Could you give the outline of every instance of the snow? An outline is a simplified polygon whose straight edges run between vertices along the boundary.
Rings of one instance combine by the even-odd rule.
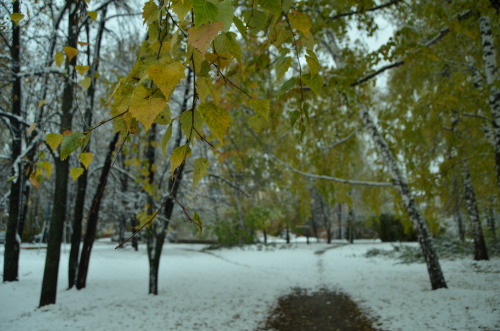
[[[135,330],[139,329],[162,330],[255,330],[264,321],[279,296],[289,293],[294,286],[310,289],[328,288],[347,292],[370,316],[378,318],[381,328],[387,330],[500,330],[500,259],[481,262],[461,259],[440,261],[450,289],[431,291],[425,264],[399,264],[394,260],[383,257],[364,258],[364,253],[371,248],[390,249],[392,245],[374,242],[359,242],[352,245],[339,244],[298,243],[282,248],[282,243],[268,249],[262,246],[204,251],[202,245],[166,244],[160,266],[159,295],[147,295],[148,263],[144,244],[137,253],[130,246],[116,251],[111,241],[100,241],[94,244],[86,290],[66,290],[69,247],[63,246],[60,271],[57,304],[37,309],[46,251],[39,249],[22,249],[20,263],[20,282],[0,283],[0,330]],[[3,266],[3,246],[0,261]]]

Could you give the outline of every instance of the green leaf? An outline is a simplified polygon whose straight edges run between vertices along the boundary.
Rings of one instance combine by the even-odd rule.
[[[144,4],[142,16],[143,18],[143,24],[148,23],[158,18],[158,14],[159,12],[158,7],[154,1],[155,0],[150,0]]]
[[[217,7],[219,11],[219,13],[216,20],[223,23],[224,24],[223,29],[224,32],[228,32],[232,24],[234,15],[233,12],[234,10],[230,0],[223,0],[217,4]]]
[[[278,80],[278,81],[283,77],[290,67],[292,63],[292,58],[288,56],[284,56],[279,59],[276,64],[276,80]]]
[[[171,168],[171,176],[173,177],[175,170],[190,156],[191,152],[191,150],[188,144],[177,147],[177,148],[174,149],[170,158]]]
[[[321,66],[314,52],[308,49],[307,52],[311,55],[306,55],[306,60],[309,66],[309,69],[312,76],[316,75],[321,70]]]
[[[228,112],[223,108],[216,104],[212,102],[207,102],[199,105],[198,110],[205,120],[208,126],[215,136],[222,142],[223,138],[229,127],[232,120]]]
[[[215,22],[219,14],[219,10],[216,5],[215,5],[209,1],[205,0],[192,0],[194,16],[195,25],[198,26],[208,22]]]
[[[320,91],[323,86],[323,78],[319,75],[315,75],[311,77],[311,74],[306,74],[302,76],[302,79],[305,84],[310,87],[313,92],[318,96]]]
[[[263,132],[266,128],[268,126],[268,122],[261,116],[257,114],[252,116],[247,119],[248,124],[254,132],[255,132],[259,134]]]
[[[88,167],[92,161],[93,159],[93,154],[91,153],[81,153],[78,158],[79,158],[80,162],[84,165],[85,169],[88,169]]]
[[[199,132],[201,131],[204,122],[198,110],[190,110],[184,111],[181,115],[180,120],[181,128],[185,136],[192,139],[197,137],[196,132],[192,131],[193,125],[194,123],[194,128]]]
[[[84,169],[80,167],[76,168],[74,168],[70,169],[70,175],[72,179],[73,182],[84,173]]]
[[[193,220],[194,222],[198,227],[199,228],[198,237],[201,235],[202,231],[202,224],[203,224],[202,220],[199,215],[195,212],[194,211]]]
[[[234,16],[233,18],[233,22],[237,28],[241,35],[244,39],[247,39],[246,35],[247,31],[246,27],[244,24],[238,17]]]
[[[162,154],[164,158],[166,154],[166,149],[168,142],[170,139],[172,135],[172,125],[170,125],[166,131],[163,137],[161,144]]]
[[[280,88],[277,93],[278,98],[279,97],[294,87],[296,83],[296,78],[292,77],[283,84]]]
[[[198,158],[194,160],[193,167],[193,185],[192,183],[193,190],[196,187],[199,182],[204,176],[208,175],[209,161],[205,158]]]
[[[173,0],[172,3],[172,8],[179,18],[182,24],[182,21],[183,23],[185,17],[189,12],[192,8],[192,4],[191,0]]]
[[[77,150],[78,147],[82,146],[85,142],[85,134],[80,132],[75,132],[63,137],[61,144],[60,157],[61,160],[65,160],[70,154]]]
[[[297,30],[301,32],[305,35],[306,35],[310,34],[311,22],[309,18],[306,14],[296,11],[292,11],[292,12],[288,17],[289,20],[292,27]]]
[[[281,0],[259,0],[259,5],[264,9],[272,13],[277,18],[280,16],[281,12]]]
[[[270,101],[266,99],[259,99],[261,100],[256,99],[252,99],[250,103],[253,110],[267,120],[269,120],[270,108]]]
[[[65,58],[64,53],[59,51],[60,52],[56,52],[54,56],[54,60],[57,66],[59,66],[63,63]]]
[[[85,90],[89,88],[91,84],[91,78],[89,77],[85,77],[80,83],[80,84]]]
[[[57,148],[61,143],[63,139],[63,135],[61,134],[47,134],[45,138],[45,139],[47,143],[51,148],[53,152],[55,152]]]
[[[165,104],[164,110],[158,114],[154,121],[154,123],[161,125],[166,125],[170,123],[171,121],[171,113],[168,104]]]
[[[236,39],[236,33],[232,32],[226,32],[224,40],[224,44],[228,51],[241,63],[242,52],[239,44]]]
[[[288,116],[292,127],[293,127],[296,122],[300,117],[300,111],[296,110],[295,110],[291,112],[290,112]]]

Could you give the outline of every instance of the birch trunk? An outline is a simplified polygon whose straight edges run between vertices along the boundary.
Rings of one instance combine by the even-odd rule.
[[[373,141],[380,153],[384,162],[388,169],[394,185],[398,191],[402,200],[404,206],[413,224],[418,236],[418,240],[426,263],[431,285],[433,290],[441,288],[447,288],[446,282],[442,272],[438,257],[433,246],[432,239],[429,233],[428,225],[419,208],[409,187],[407,179],[400,168],[386,141],[378,129],[370,115],[366,107],[364,107],[360,114],[363,122]]]
[[[498,71],[496,59],[497,55],[490,23],[490,18],[487,16],[481,16],[479,20],[479,24],[482,42],[482,52],[484,63],[484,68],[486,79],[486,83],[489,88],[489,100],[493,121],[493,127],[495,151],[495,162],[497,178],[497,186],[500,193],[500,87],[498,87]]]
[[[476,200],[474,189],[472,183],[470,171],[466,161],[462,158],[461,164],[461,168],[462,174],[464,195],[466,204],[466,208],[473,227],[474,233],[474,260],[489,260],[487,249],[484,238],[482,229],[481,222]]]

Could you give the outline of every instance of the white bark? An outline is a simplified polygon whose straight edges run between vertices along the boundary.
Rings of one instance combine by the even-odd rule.
[[[404,206],[413,224],[418,236],[419,241],[427,267],[431,283],[432,289],[445,288],[447,287],[439,262],[438,257],[434,249],[427,223],[422,214],[418,206],[410,189],[406,175],[403,173],[386,141],[375,124],[367,108],[363,106],[362,110],[360,114],[363,122],[373,141],[380,153],[384,162],[388,169],[394,185],[398,190]]]
[[[488,16],[481,16],[479,20],[479,24],[482,42],[482,51],[484,63],[484,68],[486,79],[486,83],[489,88],[489,100],[493,121],[493,125],[495,149],[495,154],[497,178],[497,185],[500,192],[500,89],[498,86],[498,71],[496,57],[497,56],[491,28],[490,19]]]

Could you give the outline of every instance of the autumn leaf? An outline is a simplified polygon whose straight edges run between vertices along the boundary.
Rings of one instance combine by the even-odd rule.
[[[195,139],[197,136],[193,129],[193,125],[196,130],[200,131],[202,127],[204,122],[198,110],[191,110],[185,111],[181,114],[180,120],[181,128],[183,132],[186,137],[191,137],[191,139]]]
[[[201,235],[203,226],[202,227],[203,223],[202,220],[199,215],[195,212],[194,213],[192,221],[197,225],[199,229],[198,234],[198,238]]]
[[[40,108],[45,104],[46,100],[47,99],[45,99],[41,100],[38,104],[38,108]]]
[[[96,21],[97,20],[98,12],[96,11],[87,11],[88,16],[94,21]]]
[[[80,75],[84,75],[89,69],[90,67],[87,65],[84,66],[80,65],[75,65],[75,69],[77,70]]]
[[[54,134],[50,133],[52,134],[47,134],[45,139],[47,143],[51,148],[53,152],[55,152],[57,148],[61,143],[63,138],[63,135],[59,134]]]
[[[180,62],[173,62],[167,65],[151,65],[148,69],[148,73],[149,77],[153,80],[154,84],[160,89],[164,96],[168,102],[172,93],[174,89],[185,76],[185,69],[184,65]]]
[[[223,23],[219,22],[215,22],[215,23],[193,27],[188,30],[188,43],[197,49],[200,53],[205,54],[213,40],[223,28]]]
[[[68,56],[69,61],[70,61],[78,54],[78,50],[77,49],[70,46],[67,46],[63,47],[64,53],[65,51],[67,58]]]
[[[189,12],[192,8],[192,4],[191,0],[173,0],[172,3],[172,9],[179,18],[181,22],[183,22],[185,17]]]
[[[85,90],[89,88],[91,84],[91,78],[89,77],[85,77],[81,82],[80,80],[80,84]]]
[[[81,163],[84,165],[85,169],[88,169],[88,167],[92,161],[93,159],[93,155],[94,154],[85,152],[86,153],[81,153],[78,157]]]
[[[28,136],[29,135],[33,132],[36,127],[38,123],[34,122],[36,123],[32,123],[28,129],[27,132]]]
[[[70,169],[70,175],[72,179],[73,182],[75,182],[78,177],[79,177],[84,173],[84,169],[80,167],[76,168],[74,168]]]
[[[163,158],[166,154],[166,149],[168,142],[170,139],[172,135],[172,125],[170,125],[166,131],[162,139],[161,146]]]
[[[288,18],[292,27],[297,30],[301,32],[305,35],[309,35],[311,26],[311,22],[309,18],[306,14],[296,11],[292,11],[290,15],[288,15]]]
[[[193,179],[192,188],[194,189],[202,178],[207,175],[208,175],[209,161],[205,158],[198,158],[194,160],[193,167]]]
[[[172,177],[173,177],[175,170],[190,156],[191,152],[191,150],[188,144],[177,147],[177,148],[174,149],[170,158],[171,168],[171,173]]]
[[[320,91],[323,86],[323,79],[321,76],[317,74],[318,75],[311,76],[311,74],[306,74],[302,76],[302,79],[306,85],[310,87],[314,94],[318,96]]]
[[[54,56],[54,60],[57,66],[59,66],[64,62],[65,56],[64,58],[64,53],[62,52],[56,52]]]
[[[252,99],[250,103],[253,110],[267,120],[269,120],[270,106],[270,101],[265,99],[257,100],[259,99]]]
[[[40,189],[40,182],[43,181],[43,173],[41,169],[36,169],[36,170],[32,172],[29,178],[30,183],[35,187],[38,189]]]
[[[212,102],[207,102],[199,105],[198,110],[203,117],[206,123],[210,129],[218,139],[222,142],[223,138],[229,127],[232,120],[228,112],[224,109],[218,105]]]
[[[156,117],[164,110],[166,106],[166,101],[162,98],[156,98],[152,97],[150,90],[146,89],[143,85],[139,85],[135,90],[131,100],[129,110],[130,114],[140,122],[144,127],[146,131],[150,128]]]
[[[257,114],[248,118],[247,121],[248,124],[253,131],[260,134],[264,131],[264,130],[268,125],[267,121],[261,116]]]
[[[45,170],[45,174],[48,180],[49,179],[50,179],[52,171],[53,166],[52,163],[51,163],[47,161],[42,161],[40,164],[40,168],[44,170]]]
[[[15,23],[16,27],[18,25],[21,20],[25,17],[25,15],[21,13],[14,13],[10,15],[11,20]]]

